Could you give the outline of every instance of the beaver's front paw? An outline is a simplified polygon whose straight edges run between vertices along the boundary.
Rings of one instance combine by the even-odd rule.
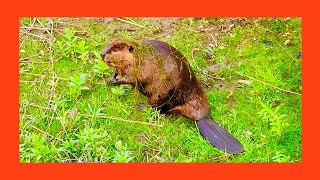
[[[115,78],[110,77],[108,80],[107,84],[110,85],[114,85],[118,84],[118,80]]]
[[[108,79],[107,85],[114,85],[118,83],[117,77],[118,75],[118,73],[115,69],[113,73]]]

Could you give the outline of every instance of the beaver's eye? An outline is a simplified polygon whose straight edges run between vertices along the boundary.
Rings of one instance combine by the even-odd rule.
[[[133,50],[133,46],[130,46],[129,48],[129,52],[131,52],[132,54]]]

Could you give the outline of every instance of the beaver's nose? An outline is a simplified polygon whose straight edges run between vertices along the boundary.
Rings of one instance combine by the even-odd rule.
[[[101,55],[102,59],[104,59],[108,49],[106,46],[102,51],[100,55]]]

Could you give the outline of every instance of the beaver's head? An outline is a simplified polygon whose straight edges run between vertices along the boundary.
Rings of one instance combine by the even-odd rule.
[[[126,68],[132,65],[134,60],[133,51],[133,46],[129,44],[126,42],[116,39],[111,43],[109,44],[102,50],[101,55],[102,58],[108,65],[117,69],[121,69]]]

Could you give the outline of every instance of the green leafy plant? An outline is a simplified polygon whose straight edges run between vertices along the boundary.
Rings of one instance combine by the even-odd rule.
[[[75,52],[78,58],[80,59],[85,63],[86,63],[88,59],[89,51],[87,49],[90,47],[86,45],[86,42],[82,40],[83,41],[78,41],[74,48],[75,50]]]
[[[102,59],[101,54],[100,56],[100,52],[96,51],[93,51],[94,54],[96,58],[95,57],[94,70],[95,76],[100,77],[106,75],[108,72],[108,70],[111,70],[107,65]]]
[[[115,143],[115,146],[117,150],[113,159],[113,162],[118,162],[125,163],[129,162],[134,158],[130,156],[130,152],[128,151],[126,146],[122,145],[122,144],[121,140],[120,140]]]
[[[106,64],[106,63],[101,60],[97,60],[94,66],[94,71],[96,76],[101,76],[105,75],[108,69],[107,65]]]
[[[111,88],[111,92],[115,95],[119,96],[123,96],[125,93],[125,88],[124,90],[123,86],[115,86]]]
[[[74,147],[84,154],[86,154],[86,161],[95,161],[93,162],[101,161],[105,161],[109,159],[108,155],[104,153],[108,150],[106,144],[108,140],[108,132],[104,130],[101,128],[97,129],[93,128],[85,128],[79,132],[76,136],[78,138],[70,140],[68,145],[71,147]],[[95,158],[95,157],[99,157],[100,158]]]
[[[262,103],[261,102],[261,106],[264,108],[260,111],[260,117],[261,115],[262,119],[269,123],[270,126],[274,136],[281,137],[283,136],[285,131],[288,126],[289,128],[289,124],[285,118],[286,116],[286,114],[279,114],[279,109],[280,111],[281,106],[279,106],[274,109],[271,108],[273,107],[270,107]]]
[[[104,116],[105,114],[101,112],[103,109],[101,107],[95,106],[92,107],[90,103],[87,104],[90,115],[94,118],[98,118],[100,116]]]
[[[65,32],[60,40],[57,41],[57,45],[59,50],[64,58],[73,59],[80,59],[83,61],[81,62],[87,63],[88,58],[89,54],[89,50],[88,52],[89,47],[86,42],[85,40],[78,41],[79,38],[75,35],[75,30],[72,28],[67,27],[67,28],[64,29]]]
[[[75,49],[77,38],[75,35],[75,30],[72,28],[67,27],[67,28],[64,29],[65,33],[63,34],[62,39],[57,41],[57,45],[59,50],[62,54],[63,57],[67,58],[71,58],[75,57]]]
[[[301,18],[277,18],[276,22],[271,18],[192,18],[188,19],[182,18],[127,18],[127,20],[146,27],[127,31],[117,20],[105,18],[20,18],[20,30],[19,97],[20,101],[19,106],[20,117],[19,126],[20,162],[228,162],[302,162],[301,129],[301,96],[281,91],[261,83],[246,85],[238,84],[239,80],[246,80],[247,78],[235,72],[239,72],[271,85],[299,93],[302,91],[301,79]],[[138,89],[128,85],[114,86],[106,86],[101,80],[111,75],[112,68],[106,65],[100,55],[102,49],[116,37],[127,40],[159,36],[160,40],[169,43],[186,57],[198,79],[206,90],[212,118],[217,121],[243,144],[246,152],[235,156],[224,156],[223,152],[213,147],[199,134],[193,121],[180,115],[161,116],[158,111],[147,106],[145,110],[136,110],[137,104],[147,104],[147,97],[138,92]],[[69,76],[80,79],[80,73],[85,74],[84,80],[70,80]],[[287,38],[292,42],[288,45],[284,45]],[[89,87],[91,91],[80,89],[85,86]],[[261,101],[268,107],[264,109],[261,105]],[[53,24],[53,33],[48,33]],[[276,113],[276,107],[280,104],[279,109]],[[272,105],[266,102],[277,102]],[[278,43],[285,48],[279,48]],[[293,56],[288,59],[288,53]]]
[[[156,121],[158,120],[163,116],[160,112],[160,110],[157,110],[153,108],[149,107],[145,107],[143,110],[146,116],[149,121]]]
[[[20,159],[21,161],[30,162],[47,162],[54,161],[55,159],[50,157],[64,151],[64,147],[58,147],[53,143],[49,143],[46,138],[38,134],[33,133],[26,139],[26,143],[20,144],[20,154],[21,152]]]
[[[51,107],[56,113],[58,109],[63,109],[67,108],[67,104],[68,100],[67,99],[63,99],[59,96],[54,96],[52,100],[52,104]]]
[[[291,157],[289,156],[284,155],[282,152],[276,151],[275,157],[274,155],[272,158],[271,158],[273,162],[289,162]]]
[[[86,86],[85,87],[85,82],[86,78],[85,74],[82,74],[82,73],[78,76],[69,76],[70,83],[69,81],[69,83],[70,93],[76,97],[80,95],[81,93],[81,91],[86,90],[90,90],[90,88]]]

